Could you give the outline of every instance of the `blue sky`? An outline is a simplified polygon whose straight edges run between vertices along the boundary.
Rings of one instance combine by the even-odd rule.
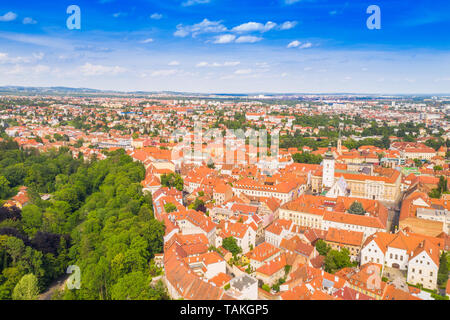
[[[446,0],[425,1],[385,0],[172,0],[54,0],[26,1],[1,1],[0,6],[0,85],[51,86],[65,86],[132,91],[139,90],[155,91],[164,90],[225,93],[284,92],[318,93],[327,92],[380,93],[450,93],[450,2]],[[74,4],[81,8],[81,30],[67,30],[67,7]],[[379,5],[381,12],[381,30],[369,30],[365,23],[370,16],[366,11],[370,5]]]

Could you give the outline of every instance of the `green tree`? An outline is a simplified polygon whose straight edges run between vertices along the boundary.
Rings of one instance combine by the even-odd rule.
[[[437,282],[438,286],[442,288],[445,288],[448,280],[448,275],[449,271],[448,268],[448,264],[447,257],[448,253],[444,252],[441,254]]]
[[[324,266],[325,271],[330,273],[334,273],[342,269],[342,268],[351,267],[352,265],[350,258],[349,251],[345,248],[344,248],[339,251],[335,250],[330,250],[325,257]]]
[[[200,211],[206,213],[207,207],[206,209],[204,201],[198,198],[196,198],[195,201],[188,206],[189,209],[194,209],[192,210]]]
[[[416,167],[421,168],[423,166],[423,162],[419,159],[413,159],[414,162]]]
[[[232,253],[235,257],[242,252],[242,248],[238,246],[236,239],[233,237],[230,237],[223,239],[222,247],[224,248]]]
[[[385,135],[384,135],[381,140],[382,147],[385,149],[389,149],[390,147],[390,141],[389,136]]]
[[[10,195],[11,192],[10,185],[9,181],[2,175],[0,175],[0,199],[7,199]]]
[[[326,256],[330,249],[330,248],[326,243],[326,242],[321,239],[317,240],[315,245],[316,249],[320,255],[325,256]]]
[[[360,202],[356,201],[354,202],[353,202],[348,211],[351,214],[360,215],[364,215],[365,213],[365,211],[362,204]]]
[[[441,193],[440,193],[439,189],[435,188],[437,189],[432,189],[429,193],[428,195],[432,198],[439,199],[441,197]]]
[[[28,204],[30,205],[25,206],[22,211],[22,222],[24,231],[31,237],[33,237],[36,233],[41,228],[43,215],[42,210],[37,206],[33,204]]]
[[[14,267],[10,267],[3,270],[1,277],[0,292],[0,300],[9,300],[16,285],[21,278],[23,274],[19,269],[19,268]]]
[[[446,193],[448,190],[447,184],[447,180],[444,176],[440,176],[438,186],[438,188],[441,194]]]
[[[111,292],[111,298],[114,300],[146,300],[151,298],[149,278],[141,271],[137,271],[125,275],[117,281],[117,283],[112,287]]]
[[[441,198],[442,194],[447,193],[448,193],[447,180],[444,176],[440,176],[438,184],[438,187],[432,190],[429,194],[430,197],[438,199]]]
[[[25,274],[20,280],[15,287],[12,296],[13,300],[37,300],[39,293],[38,282],[36,277],[32,274]]]
[[[171,188],[173,187],[180,191],[182,191],[184,186],[184,182],[180,175],[178,174],[171,173],[169,174],[163,174],[161,177],[161,184],[162,186]]]
[[[19,259],[22,255],[25,249],[25,246],[22,240],[15,237],[9,237],[6,241],[6,249],[8,253],[11,257],[13,266],[16,266],[16,264]]]
[[[168,213],[169,213],[177,211],[177,208],[175,204],[169,202],[165,204],[164,203],[164,208],[167,214]]]
[[[319,164],[321,163],[323,159],[322,156],[308,153],[297,153],[292,156],[294,162],[298,163],[315,164]]]

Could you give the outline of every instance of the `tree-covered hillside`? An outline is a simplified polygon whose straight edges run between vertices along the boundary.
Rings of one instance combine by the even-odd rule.
[[[73,158],[68,149],[53,150],[46,153],[20,150],[13,141],[0,142],[0,182],[4,181],[4,193],[0,195],[3,202],[16,194],[20,186],[28,187],[29,202],[21,210],[14,207],[0,209],[0,299],[19,298],[24,286],[35,284],[30,274],[36,276],[39,293],[45,291],[54,280],[65,274],[69,265],[79,266],[81,274],[81,285],[79,290],[66,290],[55,297],[64,299],[162,299],[168,297],[161,283],[151,286],[151,279],[160,273],[152,261],[154,254],[162,252],[164,225],[153,218],[151,197],[143,195],[140,181],[144,179],[145,169],[140,163],[135,162],[121,150],[109,153],[106,160],[85,162]],[[50,194],[50,200],[41,200],[43,194]]]

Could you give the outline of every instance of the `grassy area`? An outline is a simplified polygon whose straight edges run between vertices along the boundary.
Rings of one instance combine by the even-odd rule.
[[[442,296],[438,294],[431,294],[431,297],[435,299],[436,300],[449,300],[449,297],[447,296]]]
[[[408,285],[419,289],[426,292],[430,293],[432,298],[436,300],[449,300],[449,297],[445,296],[443,296],[439,295],[437,290],[432,290],[425,288],[424,289],[422,285],[416,285],[408,283],[407,283]]]

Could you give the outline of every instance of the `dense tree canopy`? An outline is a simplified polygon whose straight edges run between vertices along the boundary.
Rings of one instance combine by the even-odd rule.
[[[323,159],[322,156],[308,153],[297,153],[292,156],[292,157],[295,163],[317,164],[319,164],[321,163]]]
[[[182,192],[184,184],[183,180],[180,175],[172,173],[169,174],[163,174],[161,177],[161,184],[162,186],[171,188],[173,187]]]
[[[349,252],[346,248],[342,248],[340,251],[334,250],[329,250],[325,258],[324,265],[325,272],[334,273],[344,268],[348,267],[352,267],[353,265],[351,262]]]
[[[37,299],[39,294],[39,290],[38,286],[37,279],[33,274],[27,274],[22,277],[14,289],[12,296],[13,300],[35,300]]]
[[[42,292],[55,280],[65,274],[68,265],[77,265],[81,272],[81,288],[77,290],[66,290],[57,298],[68,299],[167,299],[167,294],[162,284],[151,285],[151,276],[157,274],[152,259],[155,253],[162,253],[164,225],[153,217],[151,196],[144,196],[140,182],[144,179],[145,170],[142,164],[133,161],[122,149],[108,154],[107,160],[86,162],[74,159],[68,150],[63,148],[43,153],[20,150],[16,144],[1,142],[0,147],[0,175],[9,181],[10,191],[3,200],[15,194],[20,186],[27,185],[30,202],[21,210],[13,207],[0,210],[0,299],[20,298],[24,289],[33,287],[30,274],[36,278],[37,293]],[[50,194],[50,199],[45,201],[40,198],[44,194]]]

